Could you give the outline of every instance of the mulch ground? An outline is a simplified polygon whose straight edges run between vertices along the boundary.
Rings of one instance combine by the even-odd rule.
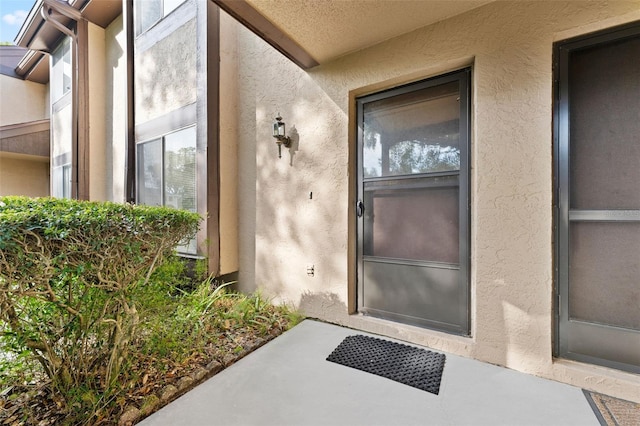
[[[128,389],[116,397],[116,401],[103,410],[99,410],[89,424],[94,425],[133,425],[204,381],[279,335],[286,330],[286,325],[279,327],[273,327],[267,335],[257,336],[254,331],[241,328],[227,331],[220,335],[215,345],[209,344],[178,364],[168,359],[161,360],[139,357],[135,363],[140,379],[130,384]],[[0,425],[16,426],[21,425],[34,425],[41,426],[75,424],[68,416],[63,402],[50,391],[45,382],[19,388],[14,388],[0,396]],[[156,367],[162,365],[162,372]]]

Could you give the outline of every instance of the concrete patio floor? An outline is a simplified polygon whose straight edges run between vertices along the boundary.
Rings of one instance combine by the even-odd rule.
[[[553,425],[600,425],[580,388],[535,377],[477,361],[447,354],[439,396],[374,375],[324,360],[346,336],[366,333],[306,319],[300,324],[218,374],[141,422],[142,426],[179,425]]]

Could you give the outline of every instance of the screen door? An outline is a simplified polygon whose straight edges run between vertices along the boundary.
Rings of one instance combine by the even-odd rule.
[[[556,45],[556,66],[558,81],[556,108],[556,158],[557,203],[556,232],[558,276],[558,315],[557,352],[559,356],[640,373],[640,26],[635,25],[562,43]]]
[[[396,321],[465,335],[469,333],[469,203],[468,186],[469,128],[469,69],[357,99],[358,129],[358,200],[356,208],[358,239],[358,310],[362,313]]]

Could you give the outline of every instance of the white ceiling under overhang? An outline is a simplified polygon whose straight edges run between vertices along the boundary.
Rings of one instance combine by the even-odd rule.
[[[257,11],[296,42],[321,64],[341,56],[379,43],[383,41],[468,11],[488,3],[494,0],[303,0],[245,0]]]

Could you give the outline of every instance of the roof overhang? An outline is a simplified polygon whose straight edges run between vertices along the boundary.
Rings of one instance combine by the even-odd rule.
[[[43,14],[47,8],[45,3],[56,4],[61,8],[77,10],[77,15],[105,29],[116,18],[122,13],[122,0],[72,0],[68,2],[60,0],[37,0],[30,11],[15,40],[16,45],[29,49],[33,52],[27,53],[16,69],[16,73],[24,78],[42,83],[48,82],[48,63],[44,54],[51,54],[64,34],[44,19]],[[66,14],[58,14],[55,19],[70,29],[73,25],[74,19]]]
[[[50,119],[8,125],[0,127],[0,153],[7,153],[40,157],[48,159],[50,155]]]
[[[211,0],[302,68],[307,69],[359,50],[375,45],[384,41],[469,11],[495,0],[402,0],[398,1],[386,0],[371,1],[367,0],[293,0],[289,1],[273,0]],[[72,7],[80,12],[83,18],[104,28],[122,13],[122,0],[71,0],[67,2],[60,0],[38,0],[32,8],[15,41],[17,45],[50,54],[63,34],[42,17],[43,3],[57,2],[66,7]],[[27,58],[18,73],[33,74],[36,79],[39,74],[28,65],[42,62],[42,56]],[[56,18],[69,28],[74,20],[66,16]]]
[[[307,69],[359,50],[378,44],[384,41],[469,11],[495,0],[348,0],[292,0],[288,1],[276,0],[212,0],[220,7],[303,68]]]
[[[49,57],[44,53],[39,51],[29,50],[20,61],[15,69],[16,74],[22,77],[23,79],[40,83],[45,84],[49,81]]]

